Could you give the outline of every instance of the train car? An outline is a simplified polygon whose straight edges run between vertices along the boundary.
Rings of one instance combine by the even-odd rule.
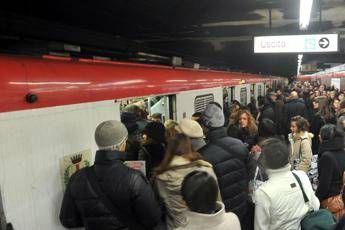
[[[81,59],[76,59],[47,56],[40,57],[8,56],[2,55],[0,59],[0,131],[1,135],[0,168],[0,201],[2,200],[7,221],[12,223],[15,229],[27,230],[38,229],[64,229],[59,222],[58,216],[65,185],[72,167],[76,171],[80,167],[92,164],[95,150],[94,133],[95,128],[101,121],[120,118],[121,105],[135,98],[143,98],[154,103],[149,103],[149,111],[162,113],[164,119],[174,119],[178,121],[185,117],[190,117],[195,112],[202,111],[210,101],[214,101],[223,104],[225,100],[237,100],[244,104],[249,103],[251,96],[264,95],[267,87],[278,87],[284,85],[284,79],[276,77],[269,77],[251,74],[191,69],[152,65]]]
[[[333,86],[338,89],[340,90],[344,90],[345,88],[345,65],[340,65],[328,69],[324,71],[319,72],[309,75],[302,75],[297,77],[298,82],[299,81],[305,81],[318,82],[319,84],[323,84],[329,87]]]

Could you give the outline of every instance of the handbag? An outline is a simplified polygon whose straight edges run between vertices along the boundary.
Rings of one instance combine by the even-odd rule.
[[[301,223],[301,229],[304,230],[329,230],[333,229],[336,223],[335,219],[331,213],[327,210],[326,209],[322,209],[315,211],[310,207],[309,200],[305,192],[299,177],[294,173],[292,172],[293,175],[297,181],[302,192],[305,203],[309,208],[310,210],[302,220]]]
[[[345,172],[343,173],[342,184],[342,188],[340,192],[340,194],[330,197],[322,201],[321,204],[322,207],[329,210],[336,218],[338,220],[340,220],[345,214],[345,210],[343,198],[345,182]]]

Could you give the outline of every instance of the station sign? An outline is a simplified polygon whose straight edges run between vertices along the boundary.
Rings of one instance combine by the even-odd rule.
[[[313,53],[334,52],[338,52],[338,41],[339,37],[338,34],[311,34],[307,35],[295,35],[273,36],[258,36],[254,37],[254,53]]]

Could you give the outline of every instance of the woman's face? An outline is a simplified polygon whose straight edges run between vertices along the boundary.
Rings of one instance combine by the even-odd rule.
[[[337,110],[339,109],[340,104],[339,100],[335,99],[337,100],[334,100],[333,105],[334,109]]]
[[[319,107],[319,103],[318,103],[315,101],[313,101],[313,107],[314,109],[318,109]]]
[[[292,121],[290,125],[290,129],[292,133],[292,134],[296,134],[298,131],[297,125],[295,121]]]
[[[239,124],[241,128],[244,128],[248,126],[249,118],[247,114],[246,113],[242,113],[239,118]]]
[[[344,94],[340,94],[339,97],[338,97],[340,101],[343,101],[344,99]]]

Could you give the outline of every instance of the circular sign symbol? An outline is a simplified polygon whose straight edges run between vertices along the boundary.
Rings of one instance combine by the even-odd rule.
[[[324,37],[320,39],[319,42],[319,46],[324,49],[328,47],[329,47],[330,43],[329,39]]]

